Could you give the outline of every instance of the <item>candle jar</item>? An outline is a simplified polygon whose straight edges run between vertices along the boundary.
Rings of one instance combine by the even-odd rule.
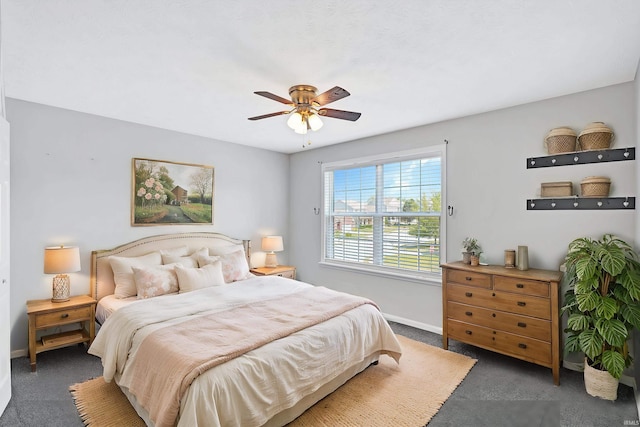
[[[510,249],[504,251],[504,264],[505,268],[514,268],[515,266],[515,261],[516,257],[515,250]]]

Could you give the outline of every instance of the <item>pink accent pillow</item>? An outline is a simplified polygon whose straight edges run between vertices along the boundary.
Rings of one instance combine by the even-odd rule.
[[[227,283],[247,279],[250,275],[249,267],[245,255],[244,250],[241,249],[234,252],[220,256],[220,260],[222,264],[222,270],[225,282]]]
[[[178,280],[175,269],[181,264],[172,264],[153,267],[132,267],[135,282],[137,291],[137,299],[143,299],[178,292]]]

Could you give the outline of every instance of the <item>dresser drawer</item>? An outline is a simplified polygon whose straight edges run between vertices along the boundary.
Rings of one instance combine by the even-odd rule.
[[[547,282],[501,276],[494,276],[494,289],[502,291],[511,292],[542,297],[549,297],[549,292],[550,284]]]
[[[549,299],[516,294],[514,293],[502,292],[452,284],[447,286],[447,293],[449,301],[459,302],[465,304],[474,305],[483,308],[505,311],[528,316],[549,320],[551,317],[551,312]]]
[[[86,307],[72,308],[65,310],[61,310],[49,313],[36,314],[35,319],[35,324],[36,328],[42,328],[59,325],[71,323],[79,321],[91,319],[92,307],[88,306]]]
[[[454,339],[508,355],[514,355],[526,360],[547,366],[551,366],[551,344],[549,343],[518,335],[453,320],[448,320],[448,328],[449,336]]]
[[[513,333],[549,342],[551,341],[551,322],[546,320],[525,316],[463,304],[452,302],[447,302],[447,312],[448,318],[499,330]]]
[[[453,282],[469,286],[491,289],[491,276],[484,274],[477,273],[465,271],[455,270],[447,270],[447,283]]]

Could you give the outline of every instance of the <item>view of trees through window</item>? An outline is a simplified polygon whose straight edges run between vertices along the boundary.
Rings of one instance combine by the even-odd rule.
[[[439,272],[440,257],[441,170],[441,156],[433,156],[343,169],[325,170],[325,202],[324,206],[325,236],[325,259],[368,264],[398,269],[428,272]]]

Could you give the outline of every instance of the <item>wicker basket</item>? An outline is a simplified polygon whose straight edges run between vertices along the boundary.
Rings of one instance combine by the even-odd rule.
[[[581,181],[581,193],[582,197],[607,197],[609,194],[611,182],[609,178],[603,177],[591,176],[586,178]]]
[[[578,144],[581,151],[608,149],[612,144],[614,137],[614,133],[608,126],[601,122],[593,122],[586,126],[585,128],[578,137]]]
[[[617,392],[619,381],[615,378],[607,371],[602,371],[589,366],[585,357],[584,368],[584,375],[585,387],[588,394],[592,396],[608,400],[615,401],[617,398]]]
[[[577,141],[577,135],[575,131],[568,127],[559,127],[551,130],[545,137],[545,144],[549,155],[576,151]]]
[[[541,183],[541,197],[569,197],[573,195],[573,186],[572,182],[550,182],[546,183]]]

